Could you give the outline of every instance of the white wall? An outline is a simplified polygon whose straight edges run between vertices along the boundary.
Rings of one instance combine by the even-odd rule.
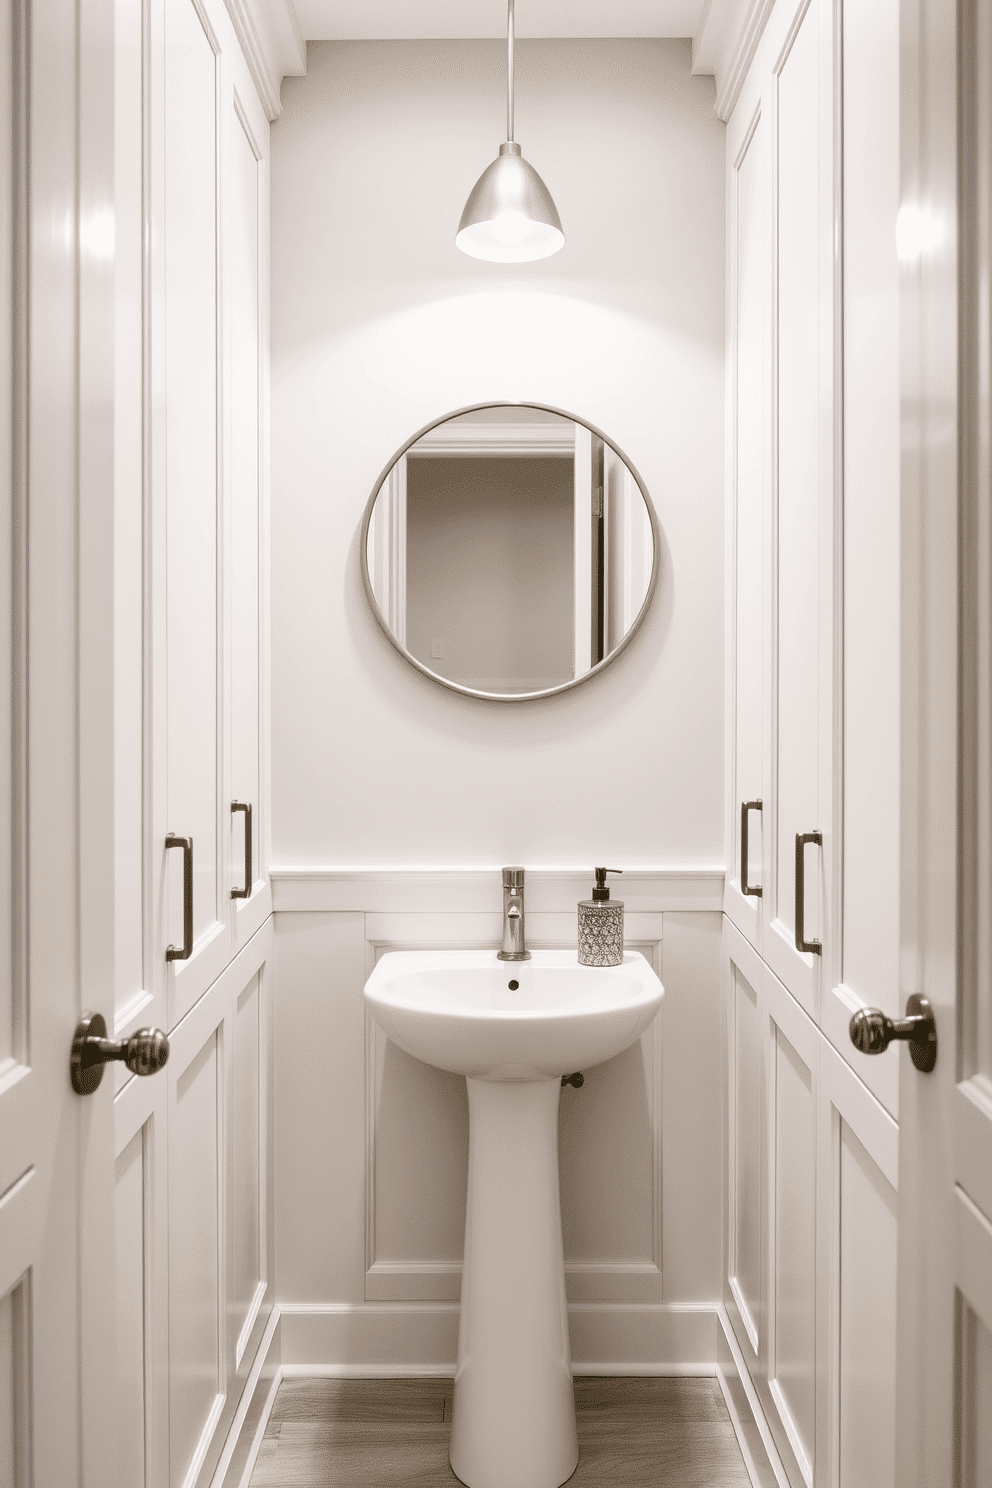
[[[504,53],[499,43],[311,43],[307,77],[283,84],[284,113],[272,131],[272,371],[273,859],[281,865],[548,864],[710,864],[722,862],[722,522],[724,282],[723,128],[712,115],[713,81],[691,76],[689,43],[649,42],[523,42],[518,47],[517,136],[554,193],[569,240],[561,255],[536,266],[484,266],[457,253],[452,240],[467,192],[497,149],[504,125]],[[426,421],[471,402],[506,398],[550,402],[604,427],[640,471],[658,509],[665,546],[658,599],[639,635],[606,675],[569,695],[527,704],[492,704],[462,698],[428,682],[391,649],[368,610],[359,572],[358,535],[367,494],[399,445]]]
[[[530,873],[527,928],[533,945],[575,945],[575,902],[589,893],[592,863],[668,868],[722,864],[724,132],[712,115],[712,82],[690,76],[688,44],[530,41],[518,47],[518,138],[553,190],[570,240],[557,258],[531,267],[484,266],[460,256],[452,242],[466,194],[499,145],[504,119],[504,50],[489,43],[311,44],[307,78],[284,83],[284,113],[272,130],[272,433],[273,827],[276,892],[276,1262],[284,1364],[365,1369],[439,1368],[454,1361],[464,1190],[465,1120],[463,1084],[387,1049],[365,1016],[360,989],[377,955],[398,945],[497,944],[501,901],[497,863],[579,867],[582,873]],[[604,428],[643,476],[659,513],[664,543],[659,595],[640,633],[606,675],[567,695],[526,705],[476,702],[432,684],[396,655],[368,610],[359,570],[359,529],[368,494],[399,446],[429,420],[472,403],[516,398],[551,403]],[[667,985],[663,1016],[638,1047],[563,1095],[561,1155],[573,1357],[580,1367],[658,1367],[715,1360],[720,1273],[719,941],[722,871],[705,874],[645,873],[623,880],[629,943],[649,953]]]

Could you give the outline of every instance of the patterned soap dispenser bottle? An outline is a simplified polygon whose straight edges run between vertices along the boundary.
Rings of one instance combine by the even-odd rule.
[[[580,965],[603,967],[617,966],[623,963],[624,945],[623,901],[610,901],[610,890],[606,883],[607,872],[619,873],[623,871],[598,866],[595,870],[596,883],[592,892],[592,899],[578,902],[578,961]]]

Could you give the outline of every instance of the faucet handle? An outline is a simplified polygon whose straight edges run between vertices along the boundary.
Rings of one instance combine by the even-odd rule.
[[[524,866],[507,866],[502,868],[502,884],[505,889],[520,889],[524,888],[525,870]]]

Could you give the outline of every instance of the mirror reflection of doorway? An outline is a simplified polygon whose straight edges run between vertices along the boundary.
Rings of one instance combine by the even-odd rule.
[[[652,518],[637,478],[606,439],[584,425],[552,410],[518,404],[474,409],[433,426],[397,458],[377,488],[367,518],[366,587],[387,633],[408,657],[442,682],[491,696],[521,697],[570,685],[621,648],[635,626],[649,594],[655,558]]]

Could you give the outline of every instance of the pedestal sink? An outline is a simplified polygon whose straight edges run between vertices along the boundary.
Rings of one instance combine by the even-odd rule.
[[[647,1029],[660,1007],[664,988],[642,955],[629,952],[615,969],[579,966],[575,951],[535,951],[526,963],[499,962],[493,950],[393,952],[381,957],[364,991],[374,1018],[391,1039],[415,1058],[467,1077],[470,1125],[466,1232],[450,1458],[454,1474],[470,1488],[556,1488],[570,1477],[578,1461],[565,1290],[558,1174],[557,1115],[562,1076],[589,1068],[623,1051]]]

